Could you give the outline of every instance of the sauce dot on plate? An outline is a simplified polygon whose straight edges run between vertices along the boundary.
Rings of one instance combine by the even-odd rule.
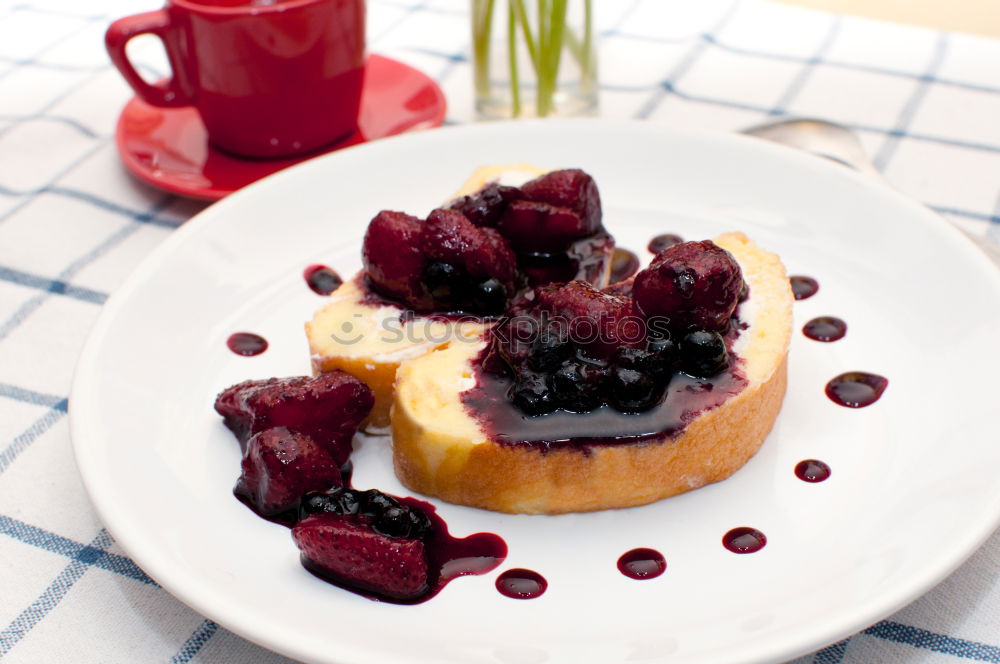
[[[503,595],[516,599],[531,599],[536,598],[543,594],[547,588],[547,581],[539,574],[531,570],[517,568],[504,571],[496,580],[496,588]]]
[[[657,254],[661,251],[683,241],[682,237],[676,234],[667,233],[653,237],[647,246],[647,248],[650,253]]]
[[[814,340],[824,342],[831,342],[836,341],[846,336],[847,326],[846,322],[841,319],[830,316],[823,316],[812,319],[803,326],[803,334],[807,337]]]
[[[858,371],[844,373],[830,380],[827,384],[825,390],[828,397],[837,404],[851,408],[859,408],[871,405],[881,397],[888,384],[888,379],[879,375]]]
[[[636,548],[625,553],[618,559],[617,566],[622,574],[633,579],[642,580],[654,578],[661,575],[666,569],[667,565],[665,559],[661,553],[655,550],[647,548]]]
[[[764,533],[756,529],[748,527],[737,527],[727,532],[722,538],[722,542],[725,547],[734,553],[741,554],[753,553],[760,550],[766,545],[767,539]]]
[[[227,346],[233,353],[243,356],[254,356],[263,353],[268,347],[268,342],[261,336],[253,333],[245,332],[238,332],[231,335],[227,340]]]
[[[790,282],[793,294],[795,300],[803,300],[815,295],[819,288],[819,283],[811,277],[799,275],[794,275],[789,277]]]
[[[821,482],[829,478],[831,474],[831,470],[828,464],[822,461],[814,459],[808,459],[799,462],[795,468],[795,473],[798,478],[806,482],[813,483]]]
[[[343,281],[339,274],[332,269],[324,265],[315,264],[308,267],[304,270],[303,275],[306,282],[311,289],[318,294],[323,295],[329,295],[342,285]]]

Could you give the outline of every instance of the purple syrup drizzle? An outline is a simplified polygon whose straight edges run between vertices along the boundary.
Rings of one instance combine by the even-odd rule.
[[[255,356],[264,352],[268,347],[268,341],[261,336],[253,333],[245,332],[238,332],[229,336],[226,343],[228,348],[235,354],[243,356]]]
[[[730,551],[734,553],[741,554],[753,553],[760,550],[766,545],[767,539],[763,532],[749,527],[737,527],[729,531],[723,536],[722,541],[723,545]]]
[[[819,282],[810,277],[799,275],[792,275],[789,279],[793,294],[795,300],[804,300],[816,294],[819,289]]]
[[[830,477],[831,471],[829,465],[822,461],[814,459],[808,459],[799,462],[795,467],[795,473],[798,478],[806,482],[812,483],[816,483],[824,481]]]
[[[303,277],[310,288],[319,295],[329,295],[343,284],[343,280],[337,272],[327,266],[319,264],[314,264],[306,268],[303,272]]]
[[[816,341],[827,342],[837,341],[845,336],[847,331],[847,323],[841,319],[830,316],[821,316],[808,321],[804,326],[802,331],[805,336]]]
[[[614,284],[625,280],[631,277],[638,272],[640,265],[639,260],[637,255],[629,250],[621,248],[616,248],[613,255],[610,274],[610,283]]]
[[[681,236],[674,234],[669,233],[658,235],[652,238],[647,246],[647,248],[650,253],[656,254],[676,244],[683,242],[683,240]]]
[[[826,395],[833,401],[839,405],[851,408],[859,408],[868,406],[877,401],[882,395],[888,384],[888,379],[879,375],[858,371],[842,373],[828,382],[825,389]]]
[[[617,561],[618,570],[624,575],[632,579],[641,580],[651,579],[660,576],[666,569],[667,565],[664,556],[658,551],[647,548],[636,548],[625,553]]]
[[[547,589],[547,581],[539,574],[531,570],[517,568],[504,571],[499,575],[496,581],[496,588],[501,594],[514,599],[532,599],[541,596]]]

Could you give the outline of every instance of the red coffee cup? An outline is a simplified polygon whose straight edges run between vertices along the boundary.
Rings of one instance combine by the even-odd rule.
[[[149,104],[166,107],[193,106],[200,114],[212,143],[224,150],[249,157],[282,157],[307,152],[342,139],[355,130],[363,83],[365,48],[365,0],[169,0],[163,9],[120,19],[107,28],[105,43],[111,59],[138,95]],[[125,47],[131,38],[148,32],[162,39],[174,76],[153,85],[143,80],[127,57]]]

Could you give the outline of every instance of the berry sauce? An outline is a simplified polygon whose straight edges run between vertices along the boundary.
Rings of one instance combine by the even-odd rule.
[[[462,538],[456,538],[450,535],[446,522],[436,513],[436,509],[432,504],[410,497],[396,497],[400,504],[423,511],[431,521],[431,527],[424,540],[426,554],[429,566],[429,587],[426,593],[412,600],[399,600],[376,595],[354,587],[326,574],[305,558],[301,558],[302,565],[316,576],[332,584],[373,600],[398,604],[416,604],[424,602],[435,596],[452,580],[460,576],[484,574],[493,570],[505,560],[508,550],[506,543],[501,537],[492,533],[478,533]]]
[[[765,535],[761,531],[748,527],[738,527],[729,531],[723,536],[722,541],[723,545],[730,551],[734,553],[741,554],[753,553],[760,550],[766,545],[767,539]]]
[[[316,264],[308,267],[303,271],[303,276],[310,289],[320,295],[329,295],[343,284],[343,280],[336,271],[324,265]]]
[[[877,401],[882,395],[888,384],[888,379],[879,375],[857,371],[840,374],[828,382],[825,389],[826,394],[831,400],[840,405],[851,408],[859,408],[868,406]]]
[[[548,414],[535,416],[527,415],[508,398],[512,383],[512,378],[478,370],[476,385],[462,394],[463,401],[471,414],[479,420],[492,439],[501,444],[517,446],[526,445],[538,448],[541,452],[560,447],[568,447],[589,455],[591,445],[625,444],[676,436],[699,414],[717,407],[745,388],[747,380],[736,366],[712,378],[696,378],[680,372],[673,374],[666,388],[666,395],[658,405],[640,413],[623,413],[605,404],[584,414],[559,410]]]
[[[841,319],[830,316],[821,316],[808,321],[803,328],[803,334],[807,337],[816,341],[827,342],[837,341],[845,336],[847,331],[847,323]]]
[[[253,333],[245,332],[238,332],[229,336],[226,343],[228,348],[235,354],[243,356],[254,356],[263,353],[268,347],[268,341],[261,336]]]
[[[664,556],[658,551],[647,548],[637,548],[627,552],[620,557],[617,562],[618,570],[627,577],[638,580],[650,579],[660,576],[666,569],[667,565]]]
[[[524,273],[529,285],[540,285],[555,282],[565,282],[578,279],[592,283],[596,282],[604,273],[607,257],[611,252],[615,240],[603,229],[593,234],[576,240],[565,252],[517,254],[518,267]]]
[[[517,568],[504,571],[499,575],[496,581],[496,588],[501,594],[514,599],[532,599],[541,596],[547,588],[547,581],[539,574],[531,570]]]
[[[808,459],[799,462],[795,467],[795,475],[800,479],[806,482],[813,483],[821,482],[829,478],[831,474],[831,470],[828,464],[822,461],[813,459]]]
[[[804,300],[816,294],[819,289],[819,282],[810,277],[798,275],[792,275],[789,279],[795,300]]]
[[[656,254],[676,244],[683,242],[682,236],[668,233],[664,234],[658,235],[651,239],[647,247],[648,251],[651,253]]]
[[[616,248],[613,255],[610,274],[610,283],[614,284],[625,280],[631,277],[638,272],[640,265],[639,260],[637,255],[629,250],[620,248]]]

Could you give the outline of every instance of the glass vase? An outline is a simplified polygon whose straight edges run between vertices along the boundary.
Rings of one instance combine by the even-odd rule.
[[[596,36],[592,28],[593,19],[592,0],[470,0],[472,7],[473,64],[475,91],[475,109],[480,119],[504,119],[532,117],[592,115],[596,113],[598,104],[597,77]]]

